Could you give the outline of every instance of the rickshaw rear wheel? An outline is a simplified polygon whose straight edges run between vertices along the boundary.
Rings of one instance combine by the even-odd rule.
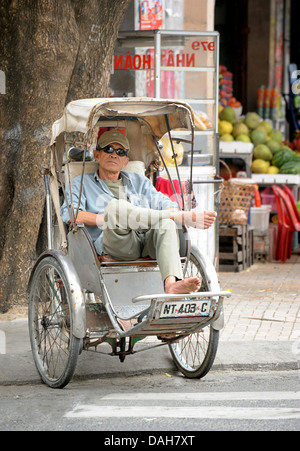
[[[29,298],[28,317],[31,346],[35,363],[41,378],[44,383],[53,388],[63,388],[72,379],[76,366],[81,344],[81,340],[73,336],[72,304],[68,279],[63,269],[57,260],[51,256],[47,256],[41,260],[35,269],[31,279],[29,290]]]
[[[212,328],[212,325],[209,325],[198,332],[190,335],[169,346],[170,351],[174,362],[179,370],[188,378],[203,378],[210,370],[214,362],[218,346],[219,338],[219,331]],[[201,263],[191,249],[190,259],[186,273],[186,277],[198,276],[202,281],[200,291],[209,291],[209,282]]]

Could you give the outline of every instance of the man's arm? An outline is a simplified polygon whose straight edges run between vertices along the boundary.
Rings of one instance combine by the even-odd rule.
[[[199,229],[207,229],[212,226],[216,219],[217,213],[213,211],[193,212],[195,211],[170,211],[170,218],[177,224],[183,226],[191,227]]]
[[[172,208],[167,210],[170,212],[170,218],[177,224],[183,226],[192,227],[200,229],[207,229],[213,225],[217,216],[216,212],[212,211],[197,212],[189,211],[180,211]],[[84,211],[79,211],[78,213],[76,222],[85,224],[87,226],[98,226],[102,227],[104,222],[104,216],[99,214],[92,213]]]
[[[76,220],[77,223],[82,223],[87,226],[103,226],[104,220],[104,216],[102,215],[84,211],[79,211]]]

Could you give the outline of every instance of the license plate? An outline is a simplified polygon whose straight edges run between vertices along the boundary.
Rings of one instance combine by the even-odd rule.
[[[174,317],[197,316],[209,316],[212,301],[208,299],[202,299],[204,300],[186,301],[168,301],[162,304],[162,307],[160,316],[161,318],[168,317]]]

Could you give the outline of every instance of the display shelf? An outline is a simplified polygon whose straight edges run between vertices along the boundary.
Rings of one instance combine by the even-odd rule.
[[[171,134],[173,141],[182,144],[185,157],[183,163],[179,168],[180,178],[185,181],[191,178],[191,171],[190,164],[193,163],[193,189],[197,202],[197,208],[217,210],[218,206],[215,188],[219,182],[215,177],[219,166],[218,112],[219,88],[219,58],[220,34],[216,31],[168,30],[155,29],[157,30],[138,30],[120,31],[116,41],[113,65],[113,72],[110,79],[110,86],[116,97],[126,95],[136,97],[172,98],[188,103],[195,113],[196,122],[194,132],[183,130],[175,130]],[[207,230],[194,230],[195,241],[200,244],[204,242],[204,233],[206,238],[207,246],[206,252],[214,264],[218,248],[217,227],[212,227]],[[193,142],[194,152],[192,160],[189,150],[188,142]],[[173,167],[170,171],[177,180],[177,175]],[[203,205],[205,201],[209,202],[208,206]]]
[[[220,158],[237,158],[242,159],[245,163],[247,176],[251,178],[251,169],[253,154],[254,145],[251,143],[246,143],[239,141],[225,142],[227,141],[220,141],[220,148],[219,152]]]
[[[292,188],[294,196],[296,201],[300,200],[300,195],[299,191],[300,185],[300,175],[282,174],[252,174],[252,179],[256,181],[258,185],[262,186],[275,185],[288,185]]]
[[[295,185],[300,186],[300,175],[280,174],[252,174],[252,178],[259,184],[267,184],[265,185],[274,184],[280,184]]]
[[[247,143],[240,141],[220,141],[220,154],[222,153],[239,154],[237,155],[243,154],[252,155],[254,147],[253,143]]]

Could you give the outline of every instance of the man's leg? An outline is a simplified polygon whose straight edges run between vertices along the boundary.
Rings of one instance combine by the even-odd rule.
[[[182,267],[180,258],[178,230],[176,224],[170,219],[160,221],[159,228],[155,228],[145,234],[145,238],[146,242],[143,251],[143,256],[149,256],[157,259],[166,293],[178,294],[179,293],[188,293],[196,291],[200,288],[200,279],[197,277],[192,277],[183,279]]]
[[[104,252],[118,259],[125,260],[134,260],[142,256],[142,234],[139,234],[140,231],[145,232],[153,227],[156,227],[159,221],[170,216],[168,212],[149,209],[134,206],[127,201],[114,199],[106,205],[104,212],[103,239],[103,252]]]
[[[159,266],[163,281],[168,277],[172,275],[177,279],[182,279],[183,277],[182,268],[179,251],[179,243],[178,232],[175,222],[169,219],[163,219],[153,228],[145,233],[145,242],[142,254],[143,257],[149,256],[157,260]]]
[[[113,199],[105,208],[104,215],[103,238],[103,251],[118,259],[127,260],[134,260],[140,257],[148,255],[153,258],[157,258],[162,275],[162,279],[165,285],[166,292],[171,293],[187,293],[198,290],[201,281],[196,277],[181,280],[183,276],[182,271],[179,252],[179,242],[177,232],[177,228],[173,220],[171,220],[169,212],[136,207],[123,200],[119,200]],[[145,234],[138,235],[138,231],[148,232]],[[161,226],[163,221],[164,227]]]

